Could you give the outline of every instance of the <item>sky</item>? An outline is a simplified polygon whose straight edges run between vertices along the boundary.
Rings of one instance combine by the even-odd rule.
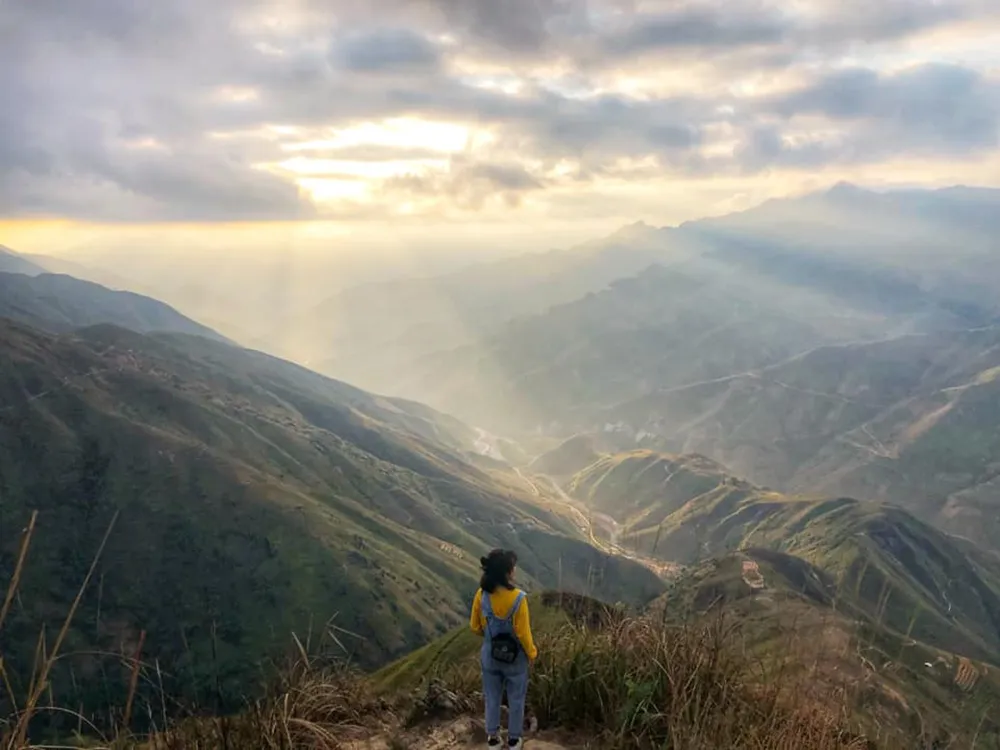
[[[342,247],[515,246],[542,249],[588,238],[638,219],[661,225],[745,208],[769,198],[820,189],[843,180],[869,185],[1000,185],[1000,2],[991,0],[300,0],[3,0],[0,17],[0,244],[33,252],[59,253],[93,245],[158,241],[246,250],[298,246],[334,251]]]

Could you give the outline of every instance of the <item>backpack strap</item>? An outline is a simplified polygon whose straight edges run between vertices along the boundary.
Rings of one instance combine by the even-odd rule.
[[[489,593],[483,589],[481,589],[481,610],[488,623],[491,618],[495,618],[495,613],[493,612],[492,605]]]
[[[523,591],[519,591],[514,603],[506,617],[501,620],[504,622],[510,622],[513,618],[520,606],[526,595]]]
[[[492,625],[497,619],[492,607],[490,595],[486,590],[481,589],[481,600],[480,604],[483,617],[485,621],[485,625],[484,634],[488,641],[492,641]]]
[[[481,590],[481,599],[480,604],[481,610],[486,621],[486,631],[492,636],[490,629],[490,625],[494,621],[507,623],[511,621],[519,608],[526,595],[524,591],[519,591],[514,603],[510,610],[504,618],[499,618],[495,613],[493,609],[490,594],[484,590]]]

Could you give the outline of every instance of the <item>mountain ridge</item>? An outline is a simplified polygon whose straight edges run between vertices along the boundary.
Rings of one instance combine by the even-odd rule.
[[[564,483],[567,493],[596,515],[607,514],[615,520],[613,544],[665,560],[691,565],[708,558],[756,547],[797,556],[831,576],[856,610],[894,632],[955,653],[1000,666],[1000,558],[928,524],[899,506],[838,496],[785,495],[733,476],[726,468],[702,456],[661,454],[653,451],[636,451],[605,456]]]
[[[822,347],[764,370],[672,391],[659,391],[610,409],[595,426],[613,423],[610,436],[619,435],[623,445],[635,441],[672,450],[696,450],[712,456],[754,480],[787,489],[835,492],[898,502],[956,532],[989,546],[993,528],[978,507],[996,472],[990,459],[992,442],[989,426],[996,368],[1000,366],[1000,328],[988,327],[959,333],[918,335],[862,344]]]
[[[173,331],[198,335],[224,342],[229,340],[211,329],[183,315],[165,303],[133,292],[112,290],[104,286],[67,275],[42,272],[32,276],[22,274],[0,273],[0,317],[6,317],[53,332],[67,332],[75,328],[102,323],[111,323],[140,332]]]

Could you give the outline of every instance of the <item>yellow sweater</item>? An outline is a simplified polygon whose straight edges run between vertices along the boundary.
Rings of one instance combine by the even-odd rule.
[[[527,597],[521,603],[514,617],[513,623],[515,634],[529,659],[533,660],[537,658],[538,652],[533,640],[530,625],[530,618]],[[499,618],[505,618],[513,606],[520,591],[500,587],[494,593],[490,594],[490,601],[494,614]],[[470,621],[471,630],[480,636],[484,635],[486,624],[486,618],[482,611],[481,601],[483,593],[481,588],[476,594],[473,603]]]

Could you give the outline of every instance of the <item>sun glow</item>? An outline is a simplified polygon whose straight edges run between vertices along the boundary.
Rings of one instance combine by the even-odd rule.
[[[444,153],[454,153],[464,150],[470,138],[470,127],[459,123],[427,120],[410,117],[389,118],[379,122],[366,122],[340,129],[332,129],[323,137],[295,143],[284,144],[282,149],[289,152],[308,151],[331,151],[344,150],[361,146],[374,146],[404,150],[421,149]]]

